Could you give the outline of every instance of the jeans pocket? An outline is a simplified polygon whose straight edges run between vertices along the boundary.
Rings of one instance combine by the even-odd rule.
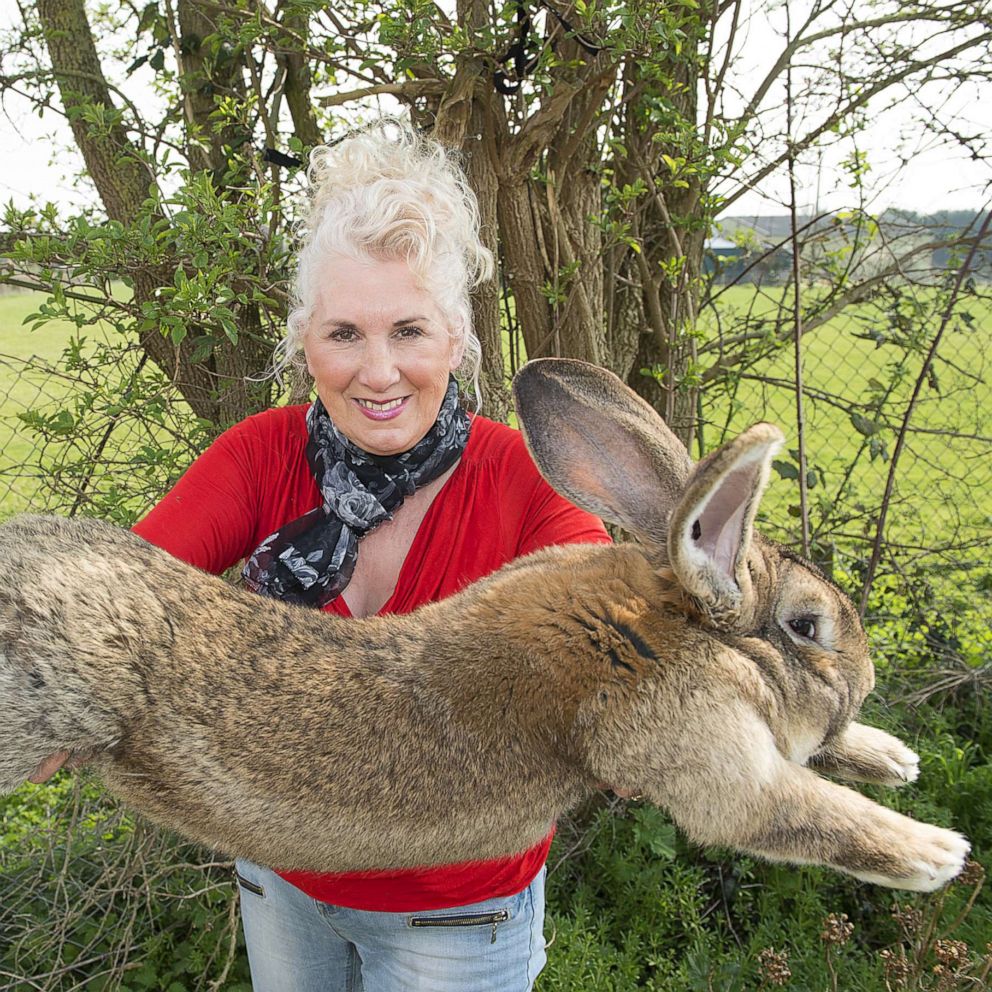
[[[265,898],[265,891],[263,886],[245,877],[239,870],[235,869],[234,874],[239,885],[242,889],[261,897]]]
[[[408,919],[408,925],[413,928],[450,928],[483,927],[491,928],[491,934],[490,943],[495,943],[499,925],[508,921],[512,917],[508,909],[499,909],[486,911],[441,913],[428,915],[411,915]]]

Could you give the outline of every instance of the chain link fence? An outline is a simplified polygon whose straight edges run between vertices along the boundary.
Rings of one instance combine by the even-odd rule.
[[[881,292],[872,300],[848,309],[803,335],[800,346],[802,391],[796,389],[795,346],[792,341],[729,375],[701,396],[701,420],[707,448],[759,419],[779,424],[787,438],[762,509],[762,529],[795,548],[801,547],[801,515],[808,514],[810,557],[835,576],[864,608],[878,663],[885,664],[888,654],[905,653],[909,640],[933,670],[928,684],[907,690],[919,702],[931,691],[988,676],[992,654],[989,549],[992,532],[992,393],[989,350],[992,339],[992,292],[987,284],[977,284],[956,303],[927,369],[926,358],[945,321],[947,296],[928,285]],[[806,507],[802,505],[799,483],[799,396],[805,435]],[[730,295],[720,319],[728,337],[742,333]],[[778,324],[786,290],[778,287],[765,319]],[[915,618],[909,630],[903,622],[908,611]]]
[[[988,595],[992,582],[987,555],[992,529],[992,386],[989,376],[992,306],[986,287],[977,286],[957,309],[910,415],[907,409],[941,318],[941,298],[933,289],[882,295],[810,330],[801,341],[807,499],[803,507],[799,487],[798,413],[794,350],[788,342],[767,348],[703,386],[698,416],[706,449],[760,419],[778,423],[787,438],[763,512],[763,528],[797,547],[802,513],[808,514],[811,555],[857,596],[867,578],[888,488],[888,514],[868,614],[882,629],[911,600],[921,620],[910,633],[934,663],[934,678],[921,694],[988,674],[990,648]],[[238,951],[237,899],[228,864],[137,822],[101,797],[97,786],[77,778],[22,791],[0,802],[0,990],[249,989],[245,956]],[[103,364],[93,352],[84,361],[0,354],[0,518],[24,511],[99,514],[126,524],[153,502],[209,438],[209,430],[176,401],[170,384],[132,352],[108,354]],[[761,335],[782,324],[782,289],[755,307],[755,287],[737,287],[720,301],[719,334],[711,326],[703,341],[715,354],[742,334]],[[889,485],[898,437],[905,441]]]
[[[122,349],[57,360],[36,355],[0,354],[0,520],[24,511],[103,516],[126,526],[150,506],[211,438],[211,428],[194,417],[169,382],[134,349]]]
[[[835,318],[828,327],[821,327],[802,344],[803,378],[802,406],[805,423],[812,537],[857,548],[873,542],[896,443],[905,423],[905,444],[893,478],[893,511],[887,538],[887,553],[904,561],[967,565],[973,558],[967,552],[989,540],[992,517],[985,495],[992,480],[992,387],[989,380],[989,304],[981,302],[987,321],[981,328],[953,327],[946,337],[907,421],[910,394],[921,373],[925,355],[900,343],[886,343],[878,325],[885,314],[871,313]],[[704,395],[703,408],[708,444],[757,419],[777,422],[787,434],[786,452],[777,466],[785,480],[796,481],[798,439],[797,406],[792,349],[786,349]],[[798,487],[785,487],[790,506],[798,502]],[[793,533],[788,514],[781,520],[785,533]],[[777,504],[770,515],[776,524],[781,516]]]
[[[246,960],[239,952],[238,893],[233,881],[233,864],[139,822],[106,798],[97,784],[80,775],[40,787],[27,786],[0,801],[0,990],[150,990],[251,992]],[[148,508],[210,437],[210,430],[176,399],[173,387],[133,349],[115,348],[93,337],[82,343],[70,328],[56,326],[36,339],[18,326],[38,300],[7,294],[2,299],[9,326],[0,326],[0,341],[23,341],[41,353],[0,354],[0,520],[21,512],[99,515],[126,525]]]

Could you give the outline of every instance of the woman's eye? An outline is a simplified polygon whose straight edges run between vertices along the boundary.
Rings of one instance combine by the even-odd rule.
[[[811,640],[815,640],[816,634],[816,625],[814,620],[808,617],[803,617],[788,621],[790,628],[799,636]]]
[[[397,336],[401,338],[417,338],[423,336],[423,330],[419,327],[415,325],[409,325],[401,328],[397,331]]]
[[[338,328],[328,332],[327,339],[329,340],[342,343],[347,343],[355,340],[356,332],[353,330],[345,328]]]

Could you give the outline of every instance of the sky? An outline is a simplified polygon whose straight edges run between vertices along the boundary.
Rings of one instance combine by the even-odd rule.
[[[992,162],[975,162],[955,144],[940,144],[920,122],[934,119],[936,109],[927,103],[939,100],[941,119],[954,118],[959,133],[983,136],[985,153],[992,154],[992,84],[959,83],[918,92],[892,89],[895,106],[888,105],[889,96],[874,101],[863,116],[862,129],[852,137],[801,156],[797,169],[797,201],[803,213],[851,208],[855,199],[842,163],[856,149],[864,154],[870,167],[866,177],[869,196],[866,206],[875,212],[893,206],[928,214],[942,209],[982,209],[992,201]],[[727,75],[744,94],[752,93],[782,51],[787,39],[786,3],[769,0],[744,0],[734,48],[737,57]],[[731,214],[788,213],[789,189],[785,174],[770,177],[734,205]],[[920,45],[919,52],[930,53],[946,43],[922,23],[911,22],[896,35],[873,31],[869,36],[876,47],[897,40],[907,46]],[[853,0],[839,6],[875,16],[884,12],[884,2],[870,9],[866,0]],[[794,24],[801,21],[810,8],[810,0],[789,0]],[[821,51],[819,59],[799,57],[795,85],[801,86],[804,75],[802,64],[817,61],[830,64]],[[784,87],[771,88],[769,95],[784,103]],[[820,30],[832,26],[825,16],[811,30]],[[726,16],[719,24],[724,35],[731,22]],[[729,101],[727,108],[732,115],[742,107]],[[842,43],[831,38],[824,51]],[[783,110],[777,114],[780,126],[784,119]]]
[[[873,117],[857,139],[870,164],[869,182],[873,193],[867,205],[875,211],[892,205],[926,213],[942,209],[982,209],[992,197],[992,167],[987,163],[969,161],[962,153],[935,146],[913,122],[925,109],[910,101],[901,110]],[[72,188],[72,175],[81,167],[67,126],[58,115],[50,113],[39,119],[23,99],[7,93],[0,114],[0,204],[12,199],[21,208],[34,198],[54,201],[68,208],[84,203],[88,194]],[[801,212],[851,208],[853,197],[839,163],[851,150],[845,145],[799,162],[797,197]],[[753,18],[743,39],[741,61],[735,69],[745,84],[761,72],[761,54],[775,49],[779,42],[771,18]],[[738,216],[787,213],[788,187],[783,176],[766,181],[739,200],[729,212]],[[976,88],[963,88],[947,97],[972,133],[992,134],[992,93]],[[0,27],[18,21],[16,0],[0,0]],[[141,73],[132,78],[135,87],[128,94],[142,104]]]

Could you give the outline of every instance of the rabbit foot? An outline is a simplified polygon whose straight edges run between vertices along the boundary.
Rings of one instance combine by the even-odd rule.
[[[904,855],[899,860],[899,867],[907,869],[905,873],[894,874],[865,872],[853,872],[862,880],[889,887],[921,892],[929,892],[941,888],[962,870],[970,850],[970,844],[964,837],[953,831],[924,824],[914,823],[913,837],[907,837],[903,849]]]
[[[891,777],[878,779],[880,784],[892,786],[900,786],[916,781],[919,776],[919,756],[897,739],[888,735],[884,735],[887,739],[883,746],[879,747],[878,754],[879,762],[882,767],[891,770]]]

